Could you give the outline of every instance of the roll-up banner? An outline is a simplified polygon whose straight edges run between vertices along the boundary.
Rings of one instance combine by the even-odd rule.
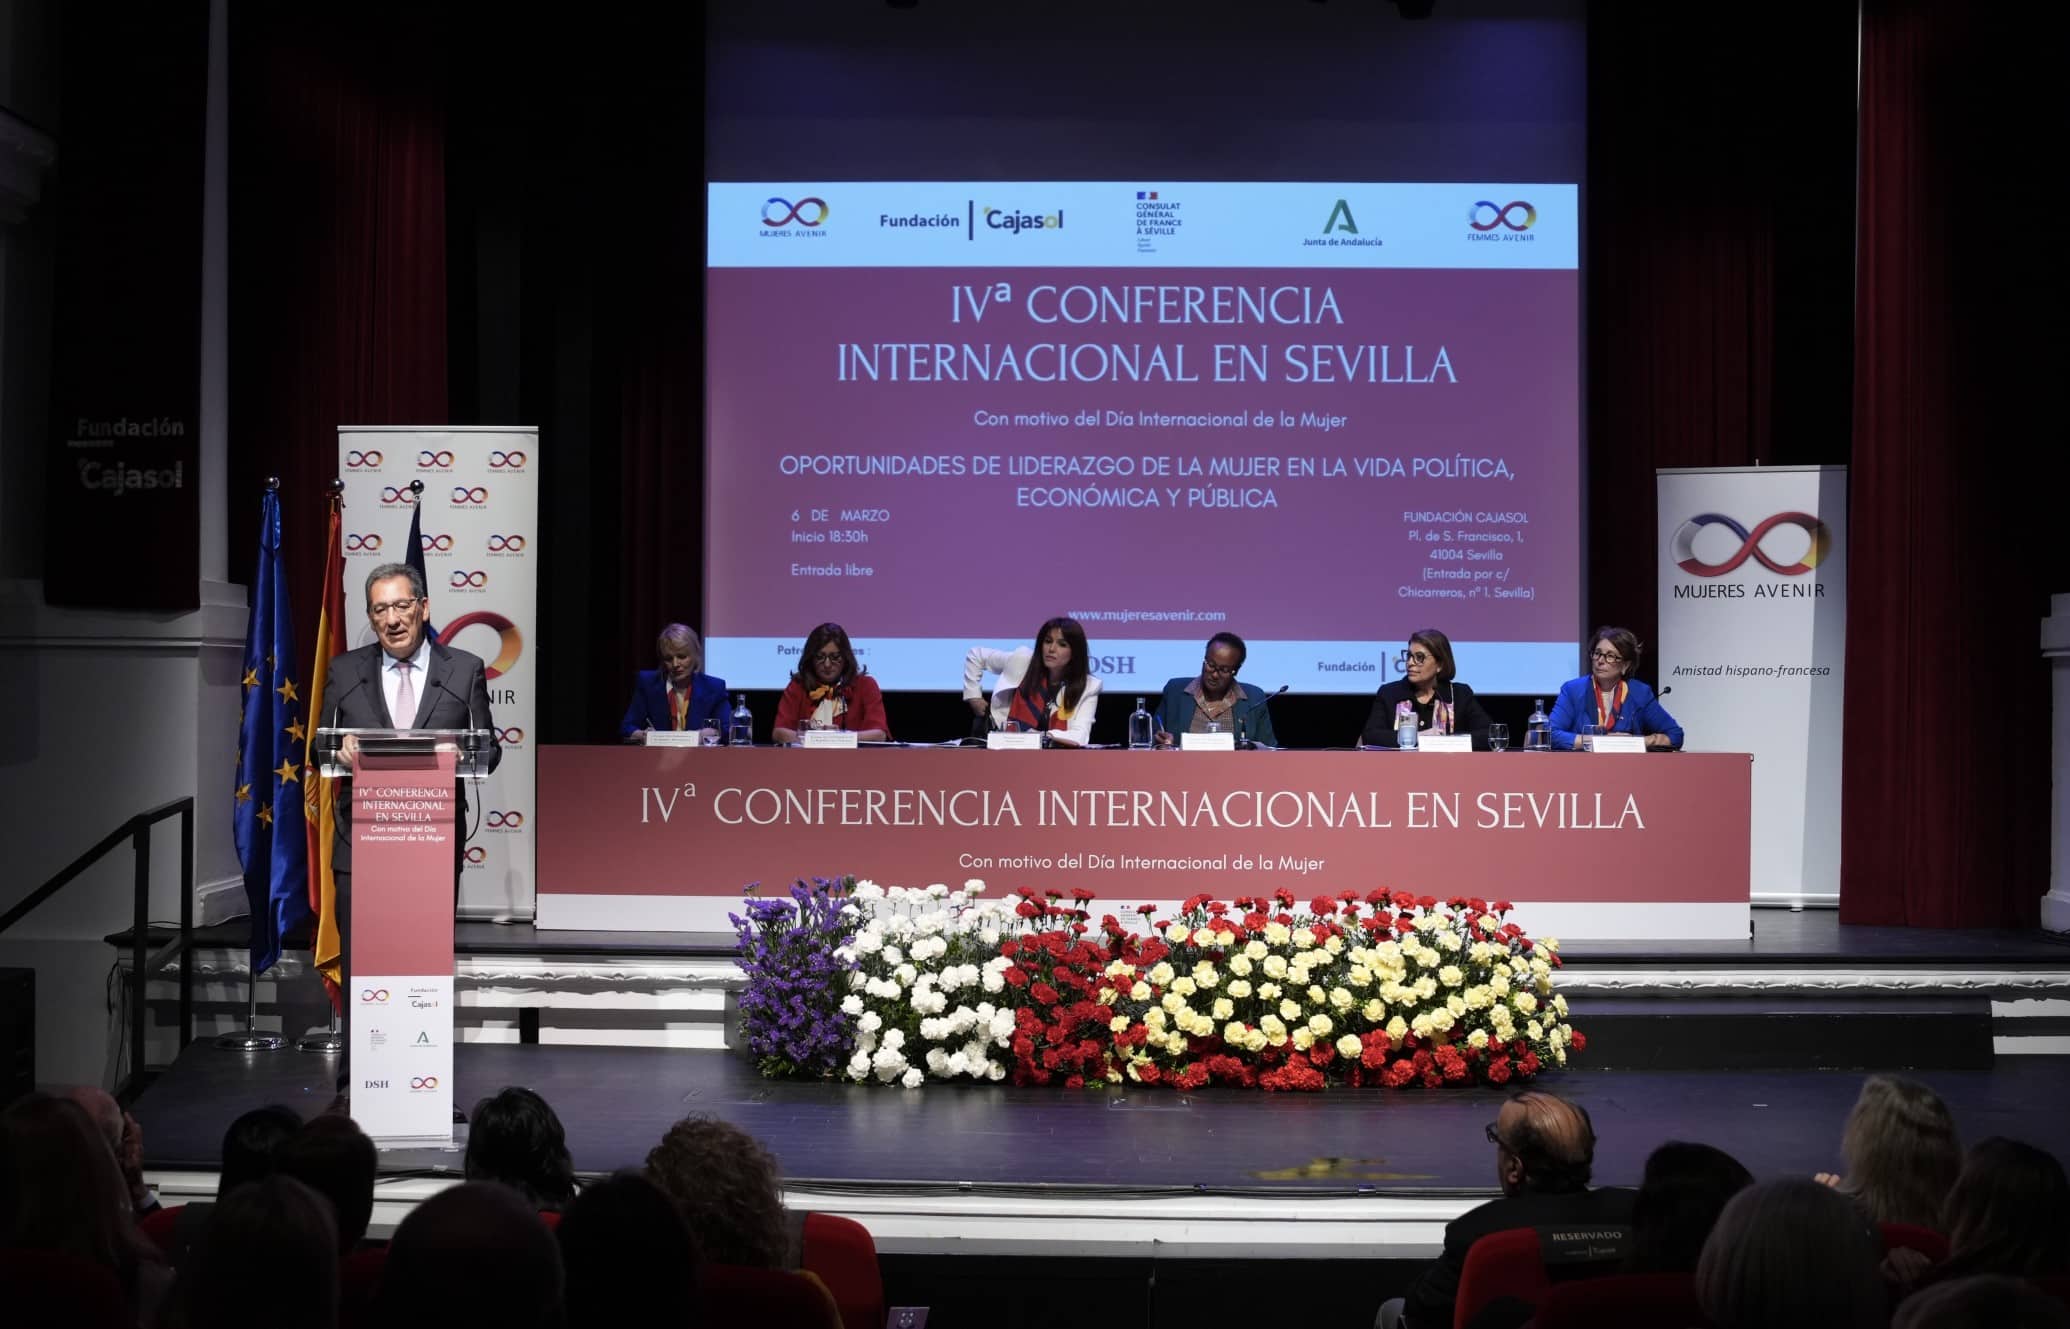
[[[429,620],[440,641],[480,657],[485,663],[492,715],[503,747],[499,769],[478,789],[470,789],[458,910],[463,917],[530,919],[536,906],[534,850],[537,578],[538,438],[537,427],[340,427],[338,473],[345,482],[343,528],[348,645],[356,648],[374,640],[364,613],[364,577],[378,563],[406,561],[413,504],[421,504],[420,538],[428,582]],[[424,482],[420,500],[409,487],[415,479]]]
[[[1751,886],[1753,903],[1835,905],[1838,899],[1847,553],[1847,469],[1839,466],[1665,469],[1657,474],[1659,535],[1658,682],[1674,691],[1663,702],[1685,729],[1687,747],[1753,753]]]

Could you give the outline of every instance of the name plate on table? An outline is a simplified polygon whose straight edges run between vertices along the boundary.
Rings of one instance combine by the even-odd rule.
[[[986,746],[990,750],[1040,750],[1042,737],[1040,733],[1027,731],[1019,732],[993,731],[987,734]]]
[[[646,746],[675,748],[693,748],[702,746],[702,732],[698,730],[647,730],[644,741]]]
[[[1181,749],[1187,751],[1235,751],[1235,735],[1229,732],[1209,733],[1188,733],[1179,734],[1179,744]]]
[[[1647,751],[1645,738],[1639,735],[1619,734],[1596,735],[1588,739],[1589,751],[1596,753],[1643,753]]]
[[[858,745],[857,734],[851,730],[805,730],[801,735],[801,746],[811,749],[856,749]]]
[[[1473,751],[1471,734],[1424,734],[1419,736],[1418,750],[1422,752],[1435,752],[1458,753]]]

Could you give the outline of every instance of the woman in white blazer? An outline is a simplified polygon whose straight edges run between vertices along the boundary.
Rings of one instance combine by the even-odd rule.
[[[965,659],[963,695],[977,715],[989,714],[993,729],[1048,732],[1054,745],[1084,746],[1089,743],[1101,682],[1088,674],[1090,653],[1084,629],[1073,617],[1058,617],[1045,622],[1036,635],[1034,645],[1009,652],[981,646],[971,648]],[[987,702],[980,685],[986,673],[998,674],[998,685]],[[1039,657],[1040,667],[1030,668]]]

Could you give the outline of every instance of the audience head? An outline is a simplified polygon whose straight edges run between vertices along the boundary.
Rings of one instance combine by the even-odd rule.
[[[1633,1209],[1631,1246],[1625,1268],[1632,1273],[1686,1273],[1694,1270],[1703,1247],[1721,1212],[1734,1195],[1754,1183],[1751,1174],[1734,1157],[1709,1145],[1669,1141],[1650,1154]]]
[[[65,1096],[85,1110],[115,1158],[133,1203],[140,1205],[148,1193],[142,1178],[141,1140],[134,1123],[113,1096],[99,1086],[76,1086],[68,1089]]]
[[[302,1119],[293,1109],[276,1104],[250,1110],[234,1120],[224,1134],[218,1195],[225,1196],[242,1184],[272,1175],[274,1168],[274,1156],[279,1146],[302,1129]]]
[[[789,1240],[775,1160],[753,1137],[723,1121],[698,1115],[675,1123],[646,1158],[646,1174],[672,1198],[684,1216],[706,1259],[719,1264],[781,1269],[787,1262]]]
[[[113,1271],[133,1293],[139,1261],[149,1255],[137,1231],[128,1187],[104,1136],[85,1110],[72,1100],[34,1092],[0,1113],[0,1249],[60,1252]]]
[[[538,1209],[557,1209],[567,1204],[575,1194],[574,1170],[562,1123],[551,1107],[537,1093],[522,1087],[509,1087],[477,1104],[472,1114],[464,1162],[466,1180],[499,1182],[518,1191]]]
[[[585,1187],[566,1210],[556,1230],[565,1272],[567,1318],[570,1329],[655,1323],[679,1314],[694,1301],[699,1250],[688,1224],[675,1202],[646,1176],[627,1171]]]
[[[812,629],[805,642],[795,680],[807,691],[823,686],[844,686],[856,678],[861,670],[848,635],[840,623],[825,622]]]
[[[1845,1188],[1872,1220],[1934,1228],[1963,1161],[1952,1116],[1940,1098],[1922,1083],[1894,1076],[1874,1075],[1865,1081],[1844,1128],[1842,1146],[1845,1168]]]
[[[1845,1195],[1817,1181],[1792,1178],[1744,1188],[1728,1202],[1703,1247],[1695,1274],[1699,1303],[1715,1329],[1881,1329],[1888,1322],[1887,1295],[1879,1271],[1882,1248],[1872,1226]]]
[[[1505,1194],[1574,1192],[1585,1189],[1590,1182],[1595,1138],[1589,1116],[1582,1107],[1544,1091],[1529,1091],[1514,1094],[1504,1103],[1488,1133],[1497,1150],[1497,1172]]]
[[[1903,1301],[1891,1323],[1891,1329],[2070,1329],[2070,1306],[2024,1281],[2001,1275],[1981,1275],[1948,1280],[1921,1290]]]
[[[187,1329],[242,1329],[256,1320],[293,1329],[333,1329],[338,1320],[338,1240],[330,1203],[307,1185],[276,1174],[230,1189],[216,1204],[205,1233],[191,1260],[182,1267],[179,1296]]]
[[[333,1209],[340,1252],[348,1252],[363,1239],[371,1218],[377,1163],[375,1146],[354,1121],[344,1115],[326,1114],[311,1121],[275,1149],[274,1171],[305,1183],[329,1201]]]
[[[1966,1270],[2018,1276],[2070,1274],[2070,1184],[2060,1163],[2045,1151],[2003,1137],[1991,1137],[1972,1147],[1943,1207],[1944,1228],[1950,1240],[1951,1253]]]
[[[376,1304],[377,1320],[396,1329],[447,1329],[456,1324],[496,1325],[499,1329],[548,1329],[559,1324],[563,1297],[562,1267],[558,1246],[536,1211],[514,1190],[492,1183],[470,1182],[445,1190],[416,1207],[400,1224],[389,1246]]]

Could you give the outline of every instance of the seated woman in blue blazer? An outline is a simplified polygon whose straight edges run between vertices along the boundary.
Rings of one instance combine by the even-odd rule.
[[[648,730],[683,730],[716,731],[718,742],[724,742],[727,722],[727,687],[725,680],[701,673],[704,652],[698,633],[682,623],[665,626],[655,641],[661,668],[637,673],[634,692],[621,724],[621,739],[626,742],[643,742]]]
[[[1607,626],[1597,628],[1589,645],[1590,675],[1571,680],[1562,687],[1548,723],[1554,750],[1582,748],[1587,724],[1599,724],[1603,733],[1643,735],[1650,750],[1678,750],[1683,745],[1684,733],[1646,683],[1630,677],[1639,659],[1643,646],[1629,629]]]
[[[1200,674],[1193,678],[1173,678],[1165,685],[1155,716],[1155,742],[1158,747],[1175,747],[1179,735],[1189,732],[1206,732],[1209,724],[1217,725],[1220,732],[1234,734],[1238,740],[1277,747],[1265,691],[1239,683],[1235,677],[1247,658],[1247,647],[1239,635],[1221,631],[1208,640]]]

